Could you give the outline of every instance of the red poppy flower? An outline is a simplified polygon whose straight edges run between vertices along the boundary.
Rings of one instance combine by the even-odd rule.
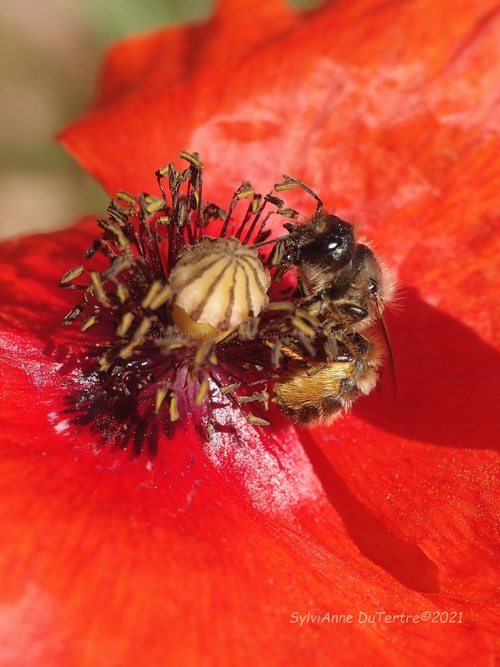
[[[224,206],[242,179],[267,193],[285,172],[305,182],[340,216],[360,220],[359,227],[395,269],[402,287],[402,309],[388,317],[396,364],[397,394],[383,389],[356,403],[352,413],[327,428],[300,429],[276,415],[267,429],[240,422],[237,437],[222,437],[216,448],[201,442],[188,422],[170,439],[159,431],[156,455],[135,455],[100,445],[97,435],[68,416],[68,398],[95,386],[75,363],[75,355],[90,340],[99,343],[98,326],[87,334],[60,326],[60,319],[74,303],[70,293],[55,289],[59,279],[96,237],[95,221],[87,220],[66,231],[3,243],[1,258],[2,435],[1,594],[0,653],[3,665],[361,665],[491,665],[498,650],[499,537],[498,373],[500,369],[499,306],[500,141],[498,120],[500,11],[494,2],[376,4],[372,1],[332,2],[310,14],[297,14],[277,1],[225,0],[207,25],[166,30],[124,41],[109,51],[95,105],[60,137],[65,146],[109,191],[156,192],[154,171],[184,150],[200,152],[206,168],[205,198]],[[305,210],[310,204],[305,193],[291,192],[288,200]]]

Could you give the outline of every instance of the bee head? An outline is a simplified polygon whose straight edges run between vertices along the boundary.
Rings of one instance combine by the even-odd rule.
[[[355,239],[352,225],[332,214],[324,213],[299,226],[294,227],[294,231],[300,232],[295,236],[291,236],[287,243],[290,263],[299,266],[305,265],[326,270],[339,270],[351,260],[355,246]]]

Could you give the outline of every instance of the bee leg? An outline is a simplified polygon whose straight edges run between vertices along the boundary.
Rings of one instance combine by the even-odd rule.
[[[299,278],[298,280],[299,288],[303,295],[303,297],[299,299],[298,305],[300,309],[313,311],[315,314],[317,310],[322,311],[325,309],[321,306],[322,304],[330,310],[331,308],[331,302],[326,293],[326,291],[319,291],[311,294],[306,284]]]
[[[310,297],[311,293],[304,280],[299,276],[297,279],[298,286],[300,290],[304,297]]]

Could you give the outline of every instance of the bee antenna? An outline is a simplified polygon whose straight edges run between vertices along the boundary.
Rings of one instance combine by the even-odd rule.
[[[270,244],[274,243],[274,244],[297,236],[301,233],[298,230],[297,232],[293,232],[280,237],[276,238],[269,239],[252,245],[251,248],[258,248]]]
[[[298,179],[295,179],[285,174],[284,175],[284,182],[279,184],[275,185],[275,191],[279,192],[297,187],[299,187],[309,194],[312,197],[316,200],[317,204],[316,216],[320,216],[323,206],[323,202],[313,190]]]

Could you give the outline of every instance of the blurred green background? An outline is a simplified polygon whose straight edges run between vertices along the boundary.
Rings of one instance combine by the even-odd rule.
[[[107,44],[123,36],[148,30],[163,25],[205,20],[213,10],[214,0],[0,0],[0,238],[62,227],[87,212],[104,212],[108,199],[102,189],[85,174],[62,149],[52,141],[53,135],[83,111],[90,100],[101,56]],[[318,0],[293,0],[294,7],[305,8],[319,4]]]

